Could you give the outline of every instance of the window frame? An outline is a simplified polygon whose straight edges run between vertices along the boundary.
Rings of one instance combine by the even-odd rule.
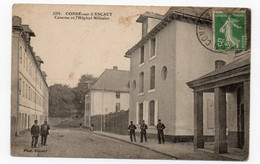
[[[153,90],[155,89],[155,82],[156,74],[155,76],[156,72],[155,68],[156,70],[155,66],[151,66],[150,69],[150,88],[148,89]]]
[[[133,84],[132,87],[133,85],[133,90],[137,89],[136,88],[136,84],[137,86],[136,81],[137,80],[133,80]]]
[[[19,78],[19,95],[21,95],[21,92],[22,82],[21,78]]]
[[[168,72],[168,68],[165,66],[162,67],[161,76],[163,81],[167,79]]]
[[[141,72],[139,75],[139,93],[144,93],[144,72]]]
[[[144,113],[144,106],[143,102],[141,103],[139,103],[138,106],[138,120],[139,118],[138,123],[140,125],[141,125],[143,121]],[[143,110],[142,111],[142,112],[139,111]],[[142,105],[142,109],[141,107]],[[141,113],[142,113],[142,114],[141,115]],[[140,117],[141,116],[143,117]]]
[[[156,45],[157,45],[156,41],[157,41],[156,37],[152,37],[154,38],[151,38],[150,43],[151,48],[150,51],[151,49],[150,55],[150,59],[155,57],[156,55]]]
[[[148,118],[148,122],[150,126],[155,126],[155,101],[153,100],[152,99],[149,103],[149,109]],[[153,111],[152,117],[151,114],[151,108]],[[152,105],[153,103],[153,107]]]
[[[144,60],[145,56],[144,58],[145,55],[145,49],[144,44],[140,49],[140,57],[139,64],[141,65],[145,64],[144,63],[145,58]]]
[[[120,99],[121,94],[120,96],[120,92],[117,91],[116,94],[116,99]]]

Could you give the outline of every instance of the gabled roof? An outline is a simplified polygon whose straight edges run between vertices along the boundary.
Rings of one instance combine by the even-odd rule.
[[[236,60],[226,65],[221,67],[218,69],[200,77],[200,78],[194,80],[196,80],[201,79],[217,75],[218,74],[220,74],[228,71],[233,70],[237,68],[245,66],[250,64],[250,56],[248,55],[244,57]]]
[[[146,13],[140,14],[140,15],[136,21],[137,22],[142,22],[147,18],[152,18],[161,20],[165,17],[164,16],[156,13],[148,12],[144,12]]]
[[[250,56],[249,54],[236,60],[224,66],[200,77],[187,83],[187,85],[191,88],[197,88],[203,86],[207,86],[209,89],[209,85],[210,87],[212,83],[217,83],[217,82],[226,80],[237,77],[241,77],[237,80],[232,80],[230,81],[234,83],[248,78],[251,78],[248,76],[250,73]],[[243,79],[242,76],[244,76],[245,74],[245,78]]]
[[[160,31],[170,23],[174,20],[175,20],[192,23],[197,24],[205,24],[211,26],[212,24],[212,19],[209,13],[211,12],[210,8],[198,8],[186,7],[188,8],[180,7],[171,7],[163,17],[163,18],[151,31],[144,35],[140,41],[131,48],[125,53],[125,57],[126,57],[130,58],[132,53],[145,44],[148,40],[152,38]],[[231,8],[230,8],[226,8],[225,10],[235,10]],[[237,10],[244,10],[242,9],[235,9]]]
[[[180,11],[174,11],[177,9],[173,8],[169,8],[171,9],[162,17],[164,17],[151,31],[144,35],[140,41],[125,53],[125,57],[126,57],[130,58],[132,53],[145,44],[148,40],[152,38],[160,31],[171,22],[174,20],[177,20],[189,22],[196,24],[196,23],[205,24],[211,24],[213,20],[202,17],[196,16],[198,15],[192,15],[184,13],[178,12]]]
[[[129,71],[119,70],[110,69],[106,69],[100,76],[97,81],[90,89],[91,90],[99,90],[114,91],[129,92],[128,83],[128,82],[130,78],[130,73]]]
[[[13,29],[20,30],[21,32],[28,33],[30,37],[33,36],[35,36],[35,33],[30,29],[29,25],[26,25],[22,24],[22,19],[18,16],[13,16],[12,19],[12,25]],[[33,52],[33,48],[30,44],[30,41],[29,44],[27,44],[29,50],[32,55],[34,61],[37,62],[43,63],[43,60],[38,56],[36,56],[34,50]],[[45,80],[44,75],[46,78],[46,73],[42,71],[41,70],[39,66],[37,66],[37,70],[38,69],[40,73],[43,78],[43,80],[47,87],[48,87],[48,85],[46,79]],[[23,35],[24,36],[23,38],[26,43],[27,41],[25,37],[27,36]]]

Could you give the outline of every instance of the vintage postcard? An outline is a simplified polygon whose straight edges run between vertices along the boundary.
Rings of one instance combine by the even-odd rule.
[[[12,26],[11,133],[11,155],[26,157],[62,157],[132,159],[213,160],[244,161],[248,159],[249,153],[250,76],[251,32],[251,10],[247,8],[192,7],[120,6],[63,5],[13,4]]]

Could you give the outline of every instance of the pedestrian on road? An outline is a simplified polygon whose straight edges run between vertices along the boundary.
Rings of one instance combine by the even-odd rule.
[[[90,131],[94,131],[94,124],[91,124]]]
[[[146,128],[147,129],[148,129],[147,124],[146,126],[144,119],[143,122],[140,127],[141,131],[141,142],[143,142],[143,136],[145,138],[145,142],[147,142]]]
[[[43,125],[41,125],[41,146],[45,146],[46,145],[47,137],[49,134],[49,130],[50,128],[48,124],[47,125],[47,120],[46,122],[45,120]]]
[[[161,139],[164,145],[165,142],[163,129],[164,131],[165,127],[165,126],[162,122],[161,124],[161,120],[159,118],[158,123],[156,127],[158,132],[158,141],[160,145],[161,143]]]
[[[134,138],[134,142],[136,142],[136,140],[135,131],[136,127],[133,123],[133,121],[130,121],[130,126],[129,124],[128,128],[130,131],[130,138],[131,142],[133,142],[133,138]]]
[[[32,137],[31,148],[37,148],[37,146],[40,130],[38,124],[37,126],[38,121],[36,120],[35,119],[34,124],[31,128],[31,133]]]

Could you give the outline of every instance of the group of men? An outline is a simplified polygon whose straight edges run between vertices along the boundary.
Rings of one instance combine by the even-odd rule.
[[[49,134],[49,130],[50,128],[48,124],[47,125],[47,120],[46,122],[45,120],[43,125],[41,125],[41,128],[37,125],[38,121],[36,120],[35,119],[34,124],[31,128],[31,133],[32,137],[31,148],[37,148],[38,141],[39,137],[40,134],[41,136],[41,146],[46,146],[47,138],[47,137]]]
[[[161,144],[161,140],[164,145],[165,142],[163,129],[164,131],[165,127],[165,126],[162,122],[161,124],[161,120],[159,118],[158,123],[156,126],[158,138],[158,143]],[[136,138],[135,133],[136,126],[133,123],[133,121],[130,121],[130,126],[129,124],[128,128],[130,131],[130,138],[131,142],[136,142]],[[141,132],[140,131],[141,135],[141,141],[139,142],[143,142],[143,137],[145,140],[145,142],[147,142],[147,138],[146,129],[148,129],[148,126],[146,125],[144,119],[143,122],[140,126]]]

